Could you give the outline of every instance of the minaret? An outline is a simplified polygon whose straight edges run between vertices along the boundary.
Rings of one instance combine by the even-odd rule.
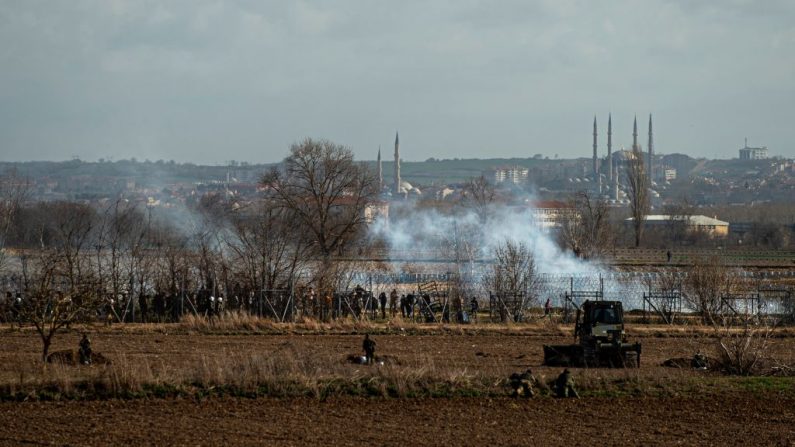
[[[597,121],[596,116],[594,116],[593,129],[593,180],[597,180],[599,175],[598,168],[597,137]]]
[[[379,146],[377,160],[377,165],[378,185],[378,189],[379,193],[381,193],[383,189],[383,172],[382,168],[381,149],[380,144]]]
[[[638,135],[637,130],[637,119],[635,115],[635,117],[633,127],[633,143],[632,148],[633,152],[639,151],[640,150],[637,139]]]
[[[608,124],[607,143],[607,154],[609,170],[608,174],[608,178],[611,182],[613,179],[613,172],[612,149],[612,123],[611,114],[609,114]]]
[[[648,132],[648,143],[647,147],[648,153],[648,167],[649,185],[651,185],[653,180],[653,143],[652,120],[652,116],[651,113],[649,117]]]
[[[400,167],[399,144],[399,135],[396,131],[395,147],[394,154],[395,163],[394,168],[394,195],[400,195],[401,191]]]
[[[613,188],[614,200],[617,202],[619,199],[619,170],[618,161],[615,161],[615,164],[613,176]],[[611,164],[613,164],[612,161]]]

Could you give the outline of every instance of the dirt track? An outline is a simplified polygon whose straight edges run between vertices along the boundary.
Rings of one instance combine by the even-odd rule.
[[[540,445],[695,445],[792,445],[795,441],[795,401],[745,396],[725,396],[718,399],[680,398],[650,399],[626,398],[619,401],[597,398],[563,401],[546,398],[532,401],[518,401],[507,399],[378,399],[337,398],[324,402],[307,399],[280,400],[212,399],[201,402],[182,400],[73,402],[57,403],[0,403],[0,444],[117,445]]]

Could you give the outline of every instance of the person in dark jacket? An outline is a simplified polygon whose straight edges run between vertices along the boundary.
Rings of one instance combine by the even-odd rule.
[[[374,340],[370,339],[369,334],[366,334],[362,344],[365,355],[365,362],[368,364],[372,364],[374,361],[374,355],[376,346],[376,342]]]

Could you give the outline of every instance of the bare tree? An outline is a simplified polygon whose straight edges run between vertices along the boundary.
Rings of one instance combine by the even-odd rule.
[[[378,180],[364,165],[356,163],[351,150],[327,140],[307,139],[290,147],[290,155],[278,166],[262,177],[262,183],[267,190],[268,198],[273,201],[274,206],[285,211],[285,215],[300,231],[309,247],[321,260],[318,289],[323,289],[326,284],[326,272],[331,272],[331,259],[333,255],[343,253],[359,236],[366,226],[365,210],[376,197]]]
[[[742,284],[736,275],[720,262],[718,257],[697,259],[687,274],[685,281],[687,301],[692,308],[701,315],[702,319],[712,330],[712,335],[708,340],[713,345],[717,355],[718,366],[728,374],[745,375],[756,373],[767,355],[773,330],[778,323],[776,316],[758,314],[754,311],[743,313],[725,309],[723,300],[742,295],[748,284]],[[745,304],[752,304],[752,299]]]
[[[38,223],[42,244],[40,248],[22,257],[22,277],[25,292],[19,308],[19,321],[33,324],[41,338],[42,344],[42,361],[46,360],[52,341],[60,329],[75,322],[92,318],[99,302],[97,292],[99,285],[92,266],[90,253],[87,249],[95,220],[95,214],[89,207],[72,203],[56,203],[48,206],[47,220]]]
[[[721,305],[722,297],[732,293],[736,287],[736,280],[730,269],[721,262],[720,258],[714,256],[707,258],[696,258],[689,270],[684,281],[684,286],[686,290],[686,301],[690,307],[701,316],[703,322],[712,326],[718,325],[720,321]]]
[[[275,209],[270,202],[266,200],[255,205],[232,219],[232,231],[226,241],[237,261],[245,268],[243,273],[249,286],[253,289],[270,290],[286,288],[292,283],[297,271],[302,264],[305,253],[305,247],[283,209]]]
[[[190,237],[193,255],[191,258],[198,277],[198,285],[201,292],[206,295],[201,298],[206,299],[215,294],[218,286],[218,273],[222,266],[223,262],[223,255],[221,244],[220,227],[216,225],[210,220],[203,216],[194,223],[193,232]],[[202,307],[206,307],[207,303],[204,303]]]
[[[138,211],[138,217],[135,222],[136,224],[131,234],[130,246],[130,292],[133,297],[133,291],[137,292],[140,314],[140,321],[144,322],[148,321],[150,286],[156,259],[153,252],[154,244],[152,229],[152,208]]]
[[[650,209],[649,179],[645,169],[643,158],[637,145],[633,150],[632,155],[627,161],[628,165],[627,176],[628,193],[630,201],[630,208],[634,233],[635,246],[639,247],[641,243],[645,221]]]
[[[108,300],[109,304],[116,300],[124,306],[122,314],[115,316],[123,320],[129,311],[134,315],[134,299],[137,290],[139,302],[144,298],[145,285],[149,283],[152,268],[156,258],[152,252],[151,209],[142,209],[138,205],[122,200],[117,200],[105,209],[98,223],[94,245],[98,277],[106,294],[103,298]],[[145,304],[142,312],[146,310]]]
[[[564,245],[573,251],[577,256],[587,259],[599,257],[609,245],[612,235],[610,220],[610,209],[606,201],[602,198],[593,199],[587,191],[580,191],[569,200],[573,212],[564,216],[560,236]]]
[[[683,287],[683,279],[684,277],[679,270],[668,268],[663,268],[658,271],[656,276],[652,279],[651,286],[654,288],[664,293],[681,292]]]
[[[482,223],[485,223],[491,213],[491,209],[493,205],[496,194],[495,187],[482,175],[479,177],[472,178],[465,183],[463,187],[463,192],[460,203],[464,207],[473,211],[478,217]]]
[[[777,249],[783,248],[788,246],[790,242],[790,236],[791,232],[787,226],[772,222],[765,217],[759,216],[752,224],[747,236],[748,242],[755,245]]]
[[[455,220],[453,231],[449,234],[443,235],[439,251],[445,255],[450,256],[456,261],[457,274],[461,274],[461,267],[465,261],[473,262],[482,244],[484,234],[483,230],[493,213],[496,194],[495,187],[483,175],[469,179],[464,185],[461,198],[459,204],[464,212],[462,219]],[[473,213],[476,219],[472,219],[465,214],[469,212]]]
[[[764,316],[756,320],[744,319],[738,324],[732,324],[726,319],[714,327],[718,342],[717,345],[718,359],[724,371],[730,374],[739,375],[748,375],[757,373],[759,369],[767,358],[774,329],[777,324],[776,318],[770,316]]]
[[[535,303],[537,286],[540,280],[532,251],[523,243],[508,240],[493,249],[494,261],[487,270],[483,278],[484,284],[491,293],[501,302],[500,309],[503,320],[506,316],[505,311],[509,312],[515,317],[531,304]]]
[[[182,293],[187,274],[189,251],[187,247],[187,238],[171,225],[158,220],[154,224],[152,228],[152,247],[157,253],[153,253],[155,265],[153,269],[153,275],[157,290],[155,302],[153,302],[153,309],[158,318],[166,319],[166,307],[170,306],[171,318],[177,318],[183,311],[181,304],[184,304]]]
[[[656,312],[666,324],[673,324],[676,318],[677,313],[681,311],[682,288],[683,276],[679,270],[668,268],[663,268],[654,272],[655,274],[644,278],[643,281],[648,289],[649,294],[643,298],[648,302],[650,308]]]
[[[110,204],[102,213],[97,230],[97,238],[95,246],[99,280],[103,286],[103,291],[111,295],[106,298],[111,305],[115,300],[121,300],[126,288],[124,273],[126,262],[124,242],[132,231],[134,207],[128,205],[127,200],[119,199]]]
[[[26,197],[29,190],[29,182],[19,177],[15,171],[11,170],[0,176],[0,271],[3,270],[6,258],[6,242],[15,217],[18,213],[20,206]]]
[[[664,213],[668,216],[665,228],[668,241],[672,244],[677,245],[681,245],[686,242],[690,234],[689,223],[693,213],[693,208],[686,196],[677,203],[669,204],[664,207]]]

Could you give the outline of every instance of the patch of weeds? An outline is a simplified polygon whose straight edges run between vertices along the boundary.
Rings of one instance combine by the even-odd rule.
[[[616,388],[600,388],[596,389],[578,390],[581,397],[613,398],[618,398],[629,397],[632,395],[624,390]]]
[[[142,386],[144,393],[150,396],[158,398],[162,398],[173,397],[178,396],[182,394],[182,390],[178,387],[174,385],[170,384],[144,384]]]
[[[791,377],[775,377],[765,376],[763,377],[745,377],[736,379],[736,385],[743,390],[756,393],[766,393],[770,392],[788,394],[795,394],[795,378]]]

